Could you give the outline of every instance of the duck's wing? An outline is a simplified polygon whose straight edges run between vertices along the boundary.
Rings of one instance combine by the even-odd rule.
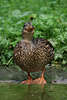
[[[38,49],[42,48],[40,49],[44,51],[42,52],[46,55],[44,56],[47,56],[47,58],[49,61],[47,62],[51,62],[54,58],[54,48],[51,43],[47,40],[42,38],[37,38],[32,40],[37,49]]]

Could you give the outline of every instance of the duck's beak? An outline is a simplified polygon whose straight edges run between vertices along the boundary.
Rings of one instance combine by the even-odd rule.
[[[32,27],[30,27],[29,31],[33,31],[35,29],[33,25]]]
[[[33,25],[31,28],[32,31],[35,29]]]

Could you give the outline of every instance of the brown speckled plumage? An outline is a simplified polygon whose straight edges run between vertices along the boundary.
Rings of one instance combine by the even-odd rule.
[[[45,66],[47,64],[48,64],[53,60],[54,56],[54,50],[52,45],[48,40],[44,39],[40,39],[38,38],[33,40],[29,38],[29,40],[25,39],[26,38],[28,37],[25,37],[25,38],[19,42],[16,46],[14,50],[14,60],[18,66],[19,65],[24,71],[30,72],[34,72],[42,70]],[[25,28],[27,26],[24,26],[24,30]],[[29,35],[28,32],[27,35]]]

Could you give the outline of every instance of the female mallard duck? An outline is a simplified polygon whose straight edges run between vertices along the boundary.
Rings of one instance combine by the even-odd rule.
[[[45,65],[49,64],[53,59],[54,57],[54,50],[52,45],[48,40],[40,38],[34,39],[33,38],[34,28],[31,23],[26,23],[25,25],[24,23],[23,33],[22,31],[23,40],[20,41],[16,46],[14,50],[14,60],[16,63],[16,64],[20,66],[20,68],[28,73],[28,80],[23,81],[22,84],[46,84],[46,80],[44,79]],[[39,71],[42,70],[42,74],[40,78],[33,80],[32,79],[31,75],[30,77],[30,72],[35,72]]]

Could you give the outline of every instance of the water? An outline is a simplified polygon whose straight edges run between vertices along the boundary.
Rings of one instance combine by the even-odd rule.
[[[53,67],[49,67],[49,69],[47,66],[45,75],[47,82],[47,84],[43,87],[40,85],[24,85],[20,84],[20,82],[26,79],[27,79],[27,73],[25,73],[20,69],[18,69],[17,65],[16,67],[14,66],[8,66],[10,67],[3,66],[1,67],[0,65],[0,100],[67,100],[67,72],[66,70],[64,71],[60,69],[57,69]],[[33,73],[31,74],[33,78],[33,79],[38,77],[42,74],[40,73]],[[51,83],[53,84],[50,84]]]
[[[11,84],[5,83],[7,84],[1,83],[0,86],[0,100],[67,100],[67,85],[56,85],[48,84],[43,87],[43,88],[39,85],[32,85],[28,86],[28,85],[15,84]]]

